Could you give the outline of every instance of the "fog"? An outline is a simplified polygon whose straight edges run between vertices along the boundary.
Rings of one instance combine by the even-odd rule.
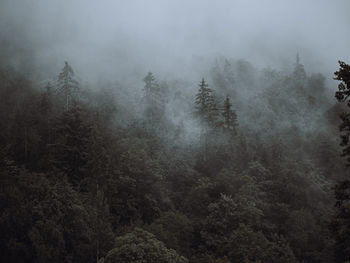
[[[0,252],[0,262],[106,262],[160,262],[199,263],[214,262],[327,263],[350,262],[349,196],[350,134],[349,94],[350,58],[350,0],[230,0],[156,0],[152,1],[140,0],[0,0]]]
[[[25,71],[31,70],[43,78],[50,76],[62,67],[63,61],[68,60],[78,72],[80,77],[88,80],[103,78],[114,79],[136,74],[142,75],[150,70],[164,77],[171,76],[175,78],[196,78],[203,75],[203,69],[197,66],[204,60],[222,56],[237,59],[246,59],[258,67],[268,67],[287,69],[293,65],[295,54],[299,53],[308,72],[323,72],[330,80],[339,60],[350,60],[348,45],[350,38],[348,33],[350,2],[345,0],[329,1],[250,1],[116,1],[110,0],[96,1],[22,0],[24,1],[0,0],[0,24],[1,62]]]

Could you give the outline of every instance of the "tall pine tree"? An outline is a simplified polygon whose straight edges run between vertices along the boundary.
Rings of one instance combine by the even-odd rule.
[[[335,203],[336,212],[331,225],[335,239],[335,262],[350,262],[350,180],[348,179],[338,183],[335,187],[335,191],[336,205]],[[348,100],[350,93],[350,65],[349,65],[339,60],[340,68],[335,74],[335,80],[341,81],[338,86],[338,90],[335,95],[336,99],[340,102],[347,102],[347,104],[350,108],[350,100]],[[348,166],[350,166],[350,147],[349,143],[350,133],[350,113],[344,111],[340,116],[341,120],[343,121],[339,127],[341,133],[341,146],[343,146],[343,151],[342,156],[347,158]]]
[[[55,166],[66,175],[71,183],[76,187],[80,187],[82,183],[86,183],[87,176],[91,170],[91,154],[90,149],[92,142],[92,125],[84,117],[82,109],[77,105],[73,105],[70,109],[61,115],[56,123],[54,133],[55,131],[54,153],[54,157],[53,161]]]
[[[217,124],[218,111],[213,93],[211,89],[209,88],[204,79],[203,77],[202,80],[199,85],[199,89],[196,95],[195,104],[196,112],[197,116],[201,119],[202,124],[207,125],[207,126],[212,128],[216,128]]]
[[[144,105],[145,107],[144,112],[146,116],[145,116],[149,124],[153,125],[160,121],[162,118],[164,113],[165,101],[164,94],[162,94],[162,90],[160,86],[151,72],[149,72],[145,78],[142,80],[145,82],[144,91],[145,92],[144,99]]]
[[[225,100],[222,115],[224,119],[223,124],[224,131],[228,131],[234,135],[238,134],[237,133],[237,127],[238,125],[237,120],[237,116],[234,110],[232,110],[232,104],[231,104],[229,96],[227,96]]]
[[[76,96],[79,89],[79,84],[77,80],[76,80],[74,76],[74,72],[72,68],[68,63],[67,60],[61,72],[58,77],[58,79],[57,86],[58,84],[57,91],[58,93],[62,94],[65,100],[65,107],[68,112],[72,100],[76,99]]]

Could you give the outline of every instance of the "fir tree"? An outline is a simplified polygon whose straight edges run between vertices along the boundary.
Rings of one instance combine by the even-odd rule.
[[[298,90],[295,90],[302,93],[304,93],[304,90],[303,90],[306,78],[306,73],[304,67],[304,65],[300,63],[300,58],[298,53],[296,56],[296,61],[294,65],[293,76],[294,82],[296,86],[294,87]]]
[[[66,61],[64,66],[61,72],[58,77],[58,85],[57,92],[58,92],[64,96],[66,106],[66,110],[68,111],[71,99],[72,100],[74,100],[77,93],[79,89],[79,85],[78,81],[74,78],[74,72],[70,65],[69,65],[67,61]]]
[[[205,81],[203,77],[202,80],[199,85],[199,89],[196,95],[195,106],[196,104],[196,113],[202,122],[210,127],[215,128],[217,124],[218,111],[215,100],[214,95],[213,97],[212,91],[208,86]]]
[[[55,126],[55,141],[53,146],[54,148],[54,159],[53,161],[55,166],[66,174],[70,182],[75,186],[79,186],[87,176],[88,173],[91,169],[91,154],[90,150],[92,141],[92,125],[84,119],[83,112],[79,106],[75,105],[60,116]]]
[[[348,179],[338,183],[335,187],[336,212],[331,225],[335,239],[335,248],[336,262],[342,262],[349,261],[350,257],[350,204],[350,181]],[[350,107],[350,102],[348,99],[350,95],[350,65],[349,65],[339,60],[340,67],[339,71],[335,72],[335,80],[342,81],[338,86],[338,90],[335,95],[336,99],[340,102],[348,101],[347,105]],[[343,122],[339,127],[341,134],[341,145],[343,149],[342,157],[346,157],[348,164],[346,165],[350,166],[350,147],[349,143],[350,131],[350,113],[344,111],[340,116]]]
[[[165,96],[162,92],[161,86],[160,86],[151,72],[149,72],[145,78],[143,80],[145,83],[144,90],[145,94],[144,98],[145,114],[148,122],[150,122],[152,126],[153,125],[161,119],[162,119],[164,113],[165,101]]]
[[[143,81],[145,82],[145,86],[144,88],[145,92],[145,96],[147,99],[151,99],[158,91],[159,90],[159,86],[157,82],[156,81],[155,77],[153,76],[152,72],[150,72],[144,77]]]
[[[230,101],[229,96],[227,96],[225,100],[222,115],[224,119],[223,125],[224,131],[228,131],[232,132],[232,134],[236,135],[237,131],[237,127],[238,125],[237,120],[237,116],[234,110],[232,110],[232,105]]]

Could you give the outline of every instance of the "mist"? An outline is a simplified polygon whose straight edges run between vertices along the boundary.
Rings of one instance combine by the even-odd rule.
[[[281,263],[344,263],[350,260],[349,198],[350,130],[350,86],[349,17],[350,1],[252,0],[185,1],[167,0],[92,1],[82,0],[0,0],[0,262],[70,262],[125,263],[129,262],[200,263]]]
[[[151,70],[165,76],[187,77],[195,73],[201,76],[201,70],[192,70],[195,59],[222,56],[238,59],[246,59],[259,67],[288,68],[294,63],[295,54],[299,53],[306,68],[311,72],[323,72],[330,76],[339,59],[349,60],[348,46],[349,38],[347,33],[350,17],[346,14],[350,7],[349,1],[228,1],[154,1],[150,2],[140,1],[44,1],[4,1],[0,3],[0,18],[1,62],[8,62],[16,67],[26,68],[28,64],[35,65],[36,71],[45,76],[58,70],[64,60],[68,60],[78,69],[82,78],[97,78],[102,74],[112,78]]]

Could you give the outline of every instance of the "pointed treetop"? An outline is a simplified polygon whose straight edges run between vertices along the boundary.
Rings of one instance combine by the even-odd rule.
[[[300,60],[299,53],[297,53],[296,56],[296,64],[299,65],[300,64]]]
[[[151,82],[155,80],[155,77],[154,77],[152,72],[148,72],[147,76],[145,76],[143,80],[145,81],[143,82],[149,83],[147,82]]]
[[[70,109],[69,108],[69,101],[77,98],[77,93],[79,89],[79,83],[75,78],[73,69],[69,65],[67,61],[65,61],[65,65],[62,70],[59,74],[58,76],[57,87],[57,91],[62,94],[65,98],[66,104],[66,110]]]
[[[205,88],[203,87],[208,87],[208,84],[206,84],[204,77],[203,77],[199,85],[200,87]]]

